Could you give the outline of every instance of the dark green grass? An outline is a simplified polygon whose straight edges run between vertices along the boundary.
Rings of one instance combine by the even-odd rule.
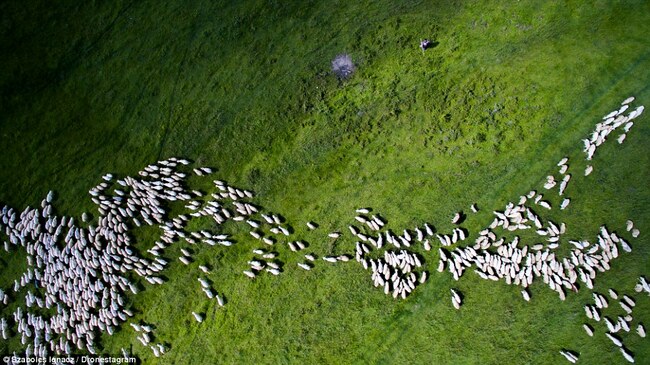
[[[450,232],[452,215],[476,202],[482,210],[464,223],[474,236],[492,220],[490,212],[534,188],[540,190],[546,175],[557,174],[556,162],[570,155],[569,210],[544,212],[544,217],[567,223],[569,237],[594,240],[601,224],[623,233],[625,220],[632,218],[641,232],[632,254],[624,255],[595,280],[597,292],[613,287],[630,294],[637,276],[648,273],[649,171],[647,114],[640,117],[622,146],[611,140],[598,150],[590,178],[581,178],[585,164],[581,143],[599,119],[630,94],[647,107],[650,99],[650,8],[646,1],[580,3],[518,2],[282,2],[250,1],[238,4],[199,2],[148,2],[54,5],[49,2],[6,2],[0,5],[0,50],[0,200],[18,209],[37,205],[50,188],[57,191],[57,213],[77,216],[93,207],[87,192],[106,171],[128,176],[160,158],[178,155],[215,168],[217,177],[257,192],[256,204],[284,215],[317,254],[348,252],[355,243],[347,238],[334,243],[325,234],[351,224],[355,207],[372,206],[396,232],[428,221],[441,232]],[[297,257],[281,251],[286,273],[250,281],[241,274],[255,244],[238,225],[224,226],[240,240],[231,249],[191,246],[196,261],[187,268],[177,261],[177,246],[164,254],[173,263],[165,274],[169,281],[130,298],[137,319],[154,324],[156,341],[167,343],[172,350],[158,361],[141,345],[128,325],[101,340],[105,352],[115,354],[124,346],[148,363],[442,363],[473,364],[520,363],[543,364],[564,362],[557,350],[567,348],[579,351],[583,363],[622,363],[622,357],[603,335],[604,326],[597,323],[594,339],[584,335],[582,306],[590,300],[589,290],[569,295],[564,303],[541,283],[533,284],[531,303],[522,301],[518,288],[481,280],[470,271],[458,282],[435,272],[437,253],[423,253],[432,278],[405,301],[396,301],[371,286],[369,275],[358,265],[319,265],[309,273],[296,268]],[[350,80],[339,82],[328,72],[331,58],[348,51],[359,68]],[[211,265],[213,288],[228,299],[224,309],[204,297],[197,281],[199,264]],[[21,269],[21,254],[0,253],[2,288],[9,288]],[[648,342],[626,334],[625,342],[642,364],[650,358]],[[648,298],[636,295],[635,319],[650,322]],[[466,300],[460,312],[451,307],[449,287],[460,289]],[[141,251],[155,239],[155,229],[136,232]],[[416,46],[425,37],[440,43],[423,54]],[[207,321],[198,325],[189,312],[204,312]],[[311,219],[321,226],[316,232],[307,232],[304,223]],[[0,353],[18,348],[16,341],[0,344]],[[555,194],[545,194],[556,208],[561,200]]]

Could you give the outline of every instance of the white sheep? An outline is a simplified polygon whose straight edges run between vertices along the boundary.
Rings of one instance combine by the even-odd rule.
[[[616,346],[621,347],[623,346],[623,344],[621,340],[609,333],[605,333],[605,334]]]
[[[569,362],[573,363],[576,363],[578,359],[578,357],[569,352],[560,350],[560,354],[562,354]]]
[[[568,206],[571,200],[569,198],[565,198],[561,203],[560,208],[562,210],[566,209]]]
[[[191,312],[197,322],[201,323],[203,321],[203,317],[199,314],[194,312]]]
[[[646,333],[643,324],[638,324],[636,331],[639,336],[643,338],[646,337]]]
[[[618,349],[620,350],[620,351],[624,357],[628,362],[633,363],[635,362],[634,357],[624,348],[622,347]]]

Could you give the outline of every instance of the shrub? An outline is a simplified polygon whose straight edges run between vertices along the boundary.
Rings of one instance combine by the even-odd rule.
[[[340,79],[346,79],[352,75],[355,70],[355,66],[351,58],[348,54],[338,54],[332,61],[332,70],[336,76]]]

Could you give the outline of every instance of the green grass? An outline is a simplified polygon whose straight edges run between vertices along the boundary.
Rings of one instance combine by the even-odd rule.
[[[602,224],[622,233],[626,219],[633,219],[642,235],[632,242],[634,251],[613,262],[611,271],[597,276],[595,290],[604,294],[609,286],[630,293],[638,276],[649,274],[650,189],[649,127],[646,114],[639,118],[622,146],[611,140],[598,150],[589,179],[580,178],[585,165],[581,142],[602,116],[631,94],[650,107],[650,4],[644,1],[548,2],[467,1],[247,2],[111,2],[67,4],[13,2],[0,3],[0,201],[19,209],[37,205],[50,188],[57,192],[57,214],[78,216],[93,207],[87,192],[107,172],[129,176],[155,160],[178,155],[215,168],[217,177],[258,193],[257,204],[285,216],[315,253],[346,252],[355,244],[347,238],[334,245],[324,235],[351,223],[355,207],[370,206],[387,218],[394,232],[428,221],[442,232],[450,232],[453,213],[476,202],[482,210],[464,223],[474,236],[492,220],[490,212],[540,186],[562,156],[569,156],[573,179],[566,192],[573,200],[567,211],[552,210],[544,216],[567,224],[569,236],[593,240]],[[240,274],[256,245],[239,226],[227,225],[240,241],[229,249],[193,246],[195,261],[189,268],[178,263],[176,247],[165,251],[172,264],[165,274],[169,281],[130,298],[137,319],[154,324],[156,341],[167,343],[172,350],[158,360],[136,340],[130,325],[101,338],[102,351],[116,355],[123,346],[149,364],[234,363],[544,364],[565,362],[557,352],[563,347],[581,352],[580,363],[624,363],[598,323],[594,339],[584,335],[582,307],[591,295],[586,289],[562,302],[542,282],[533,284],[531,303],[522,301],[518,288],[481,280],[470,271],[455,283],[447,273],[434,275],[405,301],[396,301],[374,288],[360,265],[319,265],[309,273],[296,268],[297,256],[281,250],[286,273],[251,281]],[[212,265],[214,289],[227,297],[228,305],[220,310],[201,293],[196,279],[200,262]],[[7,290],[22,270],[24,254],[1,252],[0,286]],[[330,59],[342,52],[349,52],[359,69],[348,81],[339,82],[329,73]],[[626,334],[625,343],[641,364],[650,362],[648,340]],[[650,299],[636,295],[635,319],[650,324]],[[452,309],[448,288],[459,288],[466,300],[460,311]],[[155,238],[153,229],[135,233],[141,250]],[[423,54],[416,46],[423,37],[440,43]],[[0,354],[17,349],[20,341],[0,342]],[[207,321],[198,325],[189,311],[205,312]],[[438,254],[423,254],[433,274]],[[308,233],[303,224],[312,219],[322,227]],[[546,194],[556,207],[560,198]],[[13,307],[1,309],[7,318]]]

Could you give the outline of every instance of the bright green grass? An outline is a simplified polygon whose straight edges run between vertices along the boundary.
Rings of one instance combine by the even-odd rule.
[[[104,173],[133,174],[147,164],[176,154],[216,168],[218,178],[258,192],[257,204],[284,215],[317,254],[348,252],[355,243],[348,238],[333,245],[324,237],[329,230],[346,228],[357,206],[370,206],[387,218],[395,232],[428,221],[442,232],[450,232],[452,214],[476,201],[482,210],[463,224],[475,235],[491,221],[490,213],[533,188],[540,189],[546,174],[556,174],[555,163],[567,154],[574,178],[566,192],[573,200],[566,213],[555,209],[544,216],[567,224],[569,237],[594,240],[600,224],[622,232],[626,219],[633,218],[642,235],[632,242],[635,251],[615,261],[610,272],[597,276],[595,289],[603,294],[609,286],[630,293],[638,275],[649,274],[650,190],[647,114],[639,118],[623,146],[611,140],[598,150],[590,179],[580,178],[585,165],[581,141],[601,117],[629,95],[637,95],[637,104],[650,105],[650,3],[643,1],[550,2],[442,1],[289,2],[252,1],[223,4],[211,1],[55,4],[37,1],[0,3],[0,201],[20,209],[38,204],[50,188],[57,191],[57,213],[77,216],[93,207],[86,192]],[[611,364],[624,361],[597,324],[594,339],[584,335],[582,307],[591,295],[586,289],[562,302],[542,283],[533,284],[531,304],[522,301],[518,288],[481,280],[470,271],[457,283],[447,274],[434,274],[405,301],[396,301],[370,286],[370,276],[358,265],[319,265],[309,273],[296,268],[297,257],[281,250],[287,272],[280,276],[250,281],[240,273],[256,245],[237,227],[239,243],[229,249],[194,246],[196,262],[188,268],[178,263],[176,246],[165,253],[174,264],[165,272],[168,282],[131,298],[136,319],[155,324],[156,341],[167,343],[172,350],[160,360],[140,345],[129,326],[101,339],[105,353],[117,354],[123,346],[149,364],[222,363],[542,364],[565,363],[557,351],[563,347],[581,352],[580,363]],[[216,267],[209,277],[229,303],[222,310],[206,300],[196,280],[200,262]],[[348,82],[338,82],[329,72],[329,60],[342,51],[350,53],[359,70]],[[19,272],[21,254],[1,252],[0,286],[7,289]],[[632,335],[623,337],[640,364],[650,362],[649,342]],[[650,298],[637,296],[635,318],[650,324]],[[466,298],[463,308],[455,312],[449,298],[449,287],[459,288]],[[425,36],[440,43],[423,54],[416,46]],[[151,231],[137,233],[140,248],[148,247],[155,236]],[[321,229],[309,234],[303,227],[307,219],[320,223]],[[195,323],[189,311],[207,313],[204,324]],[[438,254],[426,254],[429,271],[434,272]],[[1,353],[18,348],[15,341],[0,344]],[[561,201],[548,193],[555,206]]]

